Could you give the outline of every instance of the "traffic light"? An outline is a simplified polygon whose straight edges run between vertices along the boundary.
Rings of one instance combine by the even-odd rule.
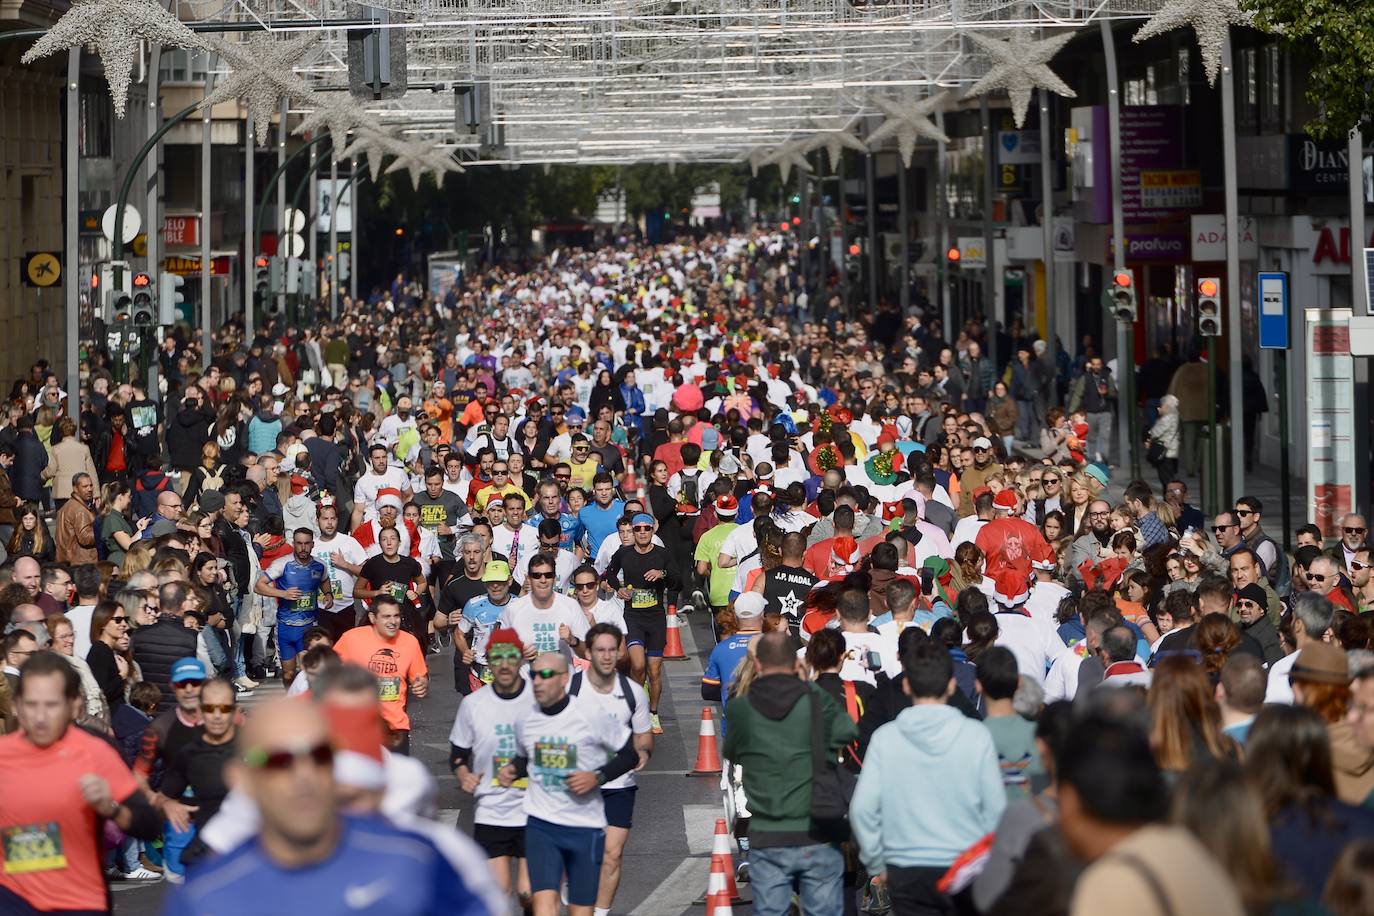
[[[261,300],[270,297],[270,259],[266,256],[260,255],[255,258],[254,265],[254,284],[256,293]]]
[[[351,252],[341,252],[338,256],[338,278],[340,282],[349,280],[351,267]]]
[[[1222,335],[1222,325],[1220,299],[1220,278],[1206,277],[1197,279],[1197,295],[1198,331],[1200,335],[1213,337]]]
[[[151,276],[143,271],[133,275],[132,282],[132,300],[130,308],[130,317],[135,327],[151,327],[157,322],[157,311],[154,288]]]
[[[303,259],[297,258],[286,258],[285,263],[285,291],[287,295],[300,295],[308,292],[308,285],[306,277],[307,262]]]
[[[1121,270],[1113,273],[1110,286],[1106,295],[1106,304],[1113,317],[1122,322],[1134,323],[1137,313],[1137,301],[1133,281],[1133,274],[1128,270]]]
[[[119,261],[100,262],[98,272],[93,272],[92,281],[92,293],[102,297],[99,301],[104,309],[104,318],[107,323],[113,322],[120,312],[127,314],[131,305],[131,293],[130,286],[131,272],[127,262]]]
[[[185,279],[180,275],[169,272],[164,272],[159,276],[158,305],[158,324],[166,326],[175,324],[178,319],[178,311],[177,307],[185,301],[184,296],[181,291],[185,284]]]
[[[285,287],[285,258],[279,255],[271,258],[269,262],[269,294],[274,296],[282,293]]]

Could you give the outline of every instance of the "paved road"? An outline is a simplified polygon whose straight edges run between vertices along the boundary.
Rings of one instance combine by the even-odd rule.
[[[659,737],[651,763],[640,774],[634,829],[626,851],[621,885],[613,913],[634,916],[675,916],[703,911],[694,904],[705,893],[714,825],[722,813],[718,779],[686,777],[694,762],[702,706],[699,688],[705,653],[712,645],[708,621],[704,614],[694,614],[682,631],[687,660],[666,662],[667,695],[660,711],[665,733]],[[469,797],[460,793],[447,767],[448,735],[457,707],[457,695],[451,688],[451,664],[447,652],[430,660],[437,682],[429,698],[413,705],[412,750],[439,779],[442,818],[470,830],[471,808]],[[150,916],[156,914],[166,886],[160,882],[148,884],[115,883],[115,912],[123,916]],[[244,706],[278,694],[281,689],[260,689]]]

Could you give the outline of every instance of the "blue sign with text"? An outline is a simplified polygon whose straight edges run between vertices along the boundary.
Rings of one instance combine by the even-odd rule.
[[[1290,348],[1289,297],[1288,275],[1283,272],[1259,272],[1258,279],[1260,304],[1259,317],[1259,346],[1264,349],[1279,349],[1286,350]]]

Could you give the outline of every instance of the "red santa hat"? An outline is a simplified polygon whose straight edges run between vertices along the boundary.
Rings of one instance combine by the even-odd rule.
[[[1014,608],[1025,603],[1029,596],[1029,589],[1025,575],[1007,567],[995,577],[995,596],[998,603],[1007,608]]]
[[[834,560],[843,565],[854,567],[860,562],[860,552],[858,542],[851,536],[841,536],[833,538],[832,551]]]
[[[392,487],[383,487],[378,490],[375,502],[376,508],[379,510],[385,507],[390,506],[399,512],[403,509],[403,502],[401,493],[399,489]]]
[[[333,767],[335,780],[343,784],[359,788],[377,790],[385,788],[386,782],[383,749],[384,730],[379,706],[375,704],[353,707],[342,707],[326,703],[323,707],[329,726],[331,741],[335,749]]]
[[[1004,488],[997,493],[994,498],[994,507],[999,510],[1006,511],[1015,511],[1017,504],[1016,493],[1011,488]]]

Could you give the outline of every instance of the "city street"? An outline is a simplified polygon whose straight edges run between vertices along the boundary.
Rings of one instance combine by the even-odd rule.
[[[638,774],[639,786],[634,827],[625,856],[621,887],[612,913],[634,916],[671,916],[691,912],[706,888],[714,826],[722,811],[718,780],[713,777],[686,777],[695,759],[701,709],[700,684],[705,650],[711,645],[709,625],[703,613],[683,619],[691,624],[682,628],[686,660],[665,662],[667,685],[662,717],[665,733],[657,739],[651,763]],[[471,830],[471,805],[468,797],[461,794],[447,765],[449,746],[447,736],[458,706],[456,693],[451,689],[451,649],[429,659],[435,683],[430,697],[411,706],[416,725],[411,744],[416,754],[428,764],[438,780],[442,821],[458,823],[465,833]],[[115,913],[121,916],[155,916],[168,886],[161,882],[137,884],[126,882],[114,884]],[[244,704],[250,715],[253,704],[282,691],[261,688]],[[747,899],[747,884],[740,892]]]

